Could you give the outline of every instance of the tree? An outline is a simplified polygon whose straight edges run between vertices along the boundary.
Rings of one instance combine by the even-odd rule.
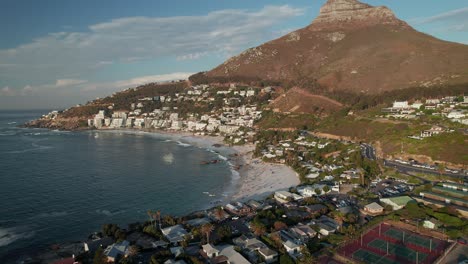
[[[102,248],[100,246],[96,251],[93,260],[93,264],[107,264],[107,258],[104,254],[104,252]]]
[[[440,162],[437,166],[437,170],[439,174],[440,180],[442,180],[442,174],[444,173],[445,169],[445,165],[441,163]]]
[[[221,240],[223,240],[231,237],[232,233],[231,227],[227,225],[221,225],[217,230],[217,234]]]
[[[138,255],[138,254],[140,251],[140,249],[135,245],[133,245],[129,247],[129,256],[133,256],[131,257]]]
[[[152,255],[150,259],[149,264],[159,264],[158,260],[157,259],[156,255]]]
[[[223,218],[224,216],[224,211],[221,207],[217,207],[214,211],[214,213],[215,217],[219,220]]]
[[[323,188],[323,190],[326,194],[327,193],[330,191],[330,187],[327,185],[326,184]]]
[[[314,190],[317,195],[320,195],[322,192],[322,190],[318,188],[317,188]]]
[[[203,225],[202,225],[201,229],[203,234],[206,234],[207,241],[208,245],[210,243],[209,240],[210,235],[214,228],[212,224],[211,223],[207,223]]]
[[[251,226],[255,235],[257,236],[261,236],[262,235],[266,232],[266,228],[264,224],[259,221],[253,221],[252,223],[251,221]]]
[[[280,256],[279,263],[282,264],[295,264],[294,260],[288,255],[286,254],[284,254]]]
[[[288,227],[285,223],[280,221],[276,221],[274,224],[274,229],[277,231],[286,229]]]

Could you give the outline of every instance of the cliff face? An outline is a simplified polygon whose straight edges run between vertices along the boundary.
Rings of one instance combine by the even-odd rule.
[[[321,8],[319,16],[312,22],[311,27],[312,30],[336,29],[341,28],[358,27],[362,27],[380,24],[405,27],[409,27],[406,23],[396,18],[396,17],[392,11],[386,7],[375,7],[359,2],[356,0],[328,0],[326,4]]]
[[[415,30],[403,21],[397,18],[391,10],[385,7],[374,7],[355,0],[328,0],[322,8],[317,18],[308,26],[282,37],[245,51],[205,74],[210,77],[234,77],[257,78],[266,80],[285,81],[308,79],[316,80],[323,86],[331,90],[345,90],[351,92],[379,93],[385,91],[417,86],[464,83],[468,82],[468,46],[439,40]]]

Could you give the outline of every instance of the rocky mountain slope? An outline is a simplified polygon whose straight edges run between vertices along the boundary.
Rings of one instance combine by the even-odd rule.
[[[356,93],[376,94],[386,91],[418,86],[429,86],[468,83],[468,45],[443,41],[417,31],[412,28],[405,22],[397,18],[391,10],[385,7],[374,7],[355,0],[328,0],[321,9],[318,17],[308,26],[280,38],[247,50],[206,73],[207,77],[216,78],[260,79],[264,80],[288,82],[301,80],[302,86],[312,86],[312,82],[331,91],[344,91]]]

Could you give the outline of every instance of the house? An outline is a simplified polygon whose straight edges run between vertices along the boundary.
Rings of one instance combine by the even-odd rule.
[[[411,201],[415,201],[413,199],[407,196],[398,196],[400,197],[382,198],[381,197],[380,202],[392,206],[393,210],[399,210],[406,206],[407,203]]]
[[[322,223],[318,223],[317,225],[319,229],[319,233],[323,236],[327,236],[332,233],[336,232],[336,229],[328,225]]]
[[[251,264],[251,262],[250,262],[234,249],[234,246],[230,245],[225,245],[221,246],[216,247],[220,252],[219,251],[219,256],[223,256],[227,259],[227,263],[232,264]]]
[[[291,200],[296,200],[294,201],[301,200],[303,197],[297,194],[292,193],[285,191],[277,191],[276,193],[275,191],[274,197],[278,202],[282,203],[286,203]]]
[[[249,249],[247,250],[252,251],[259,250],[260,248],[267,247],[264,243],[260,241],[256,238],[247,236],[245,235],[241,235],[240,237],[236,238],[233,240],[234,244],[244,249]]]
[[[307,212],[313,214],[325,212],[329,209],[325,206],[326,205],[321,204],[312,204],[314,205],[310,205],[304,206]]]
[[[130,242],[125,240],[119,243],[116,243],[107,247],[104,251],[104,255],[108,257],[107,258],[108,262],[114,262],[117,257],[119,256],[123,257],[127,257],[129,253]]]
[[[306,197],[310,197],[318,195],[322,195],[327,193],[331,191],[331,189],[328,185],[322,184],[315,184],[311,186],[307,186],[299,190],[299,192],[302,196]],[[319,193],[317,194],[316,190],[319,190]]]
[[[466,115],[463,110],[454,110],[450,112],[447,116],[447,118],[451,119],[455,119],[464,118]]]
[[[170,259],[166,261],[165,260],[164,264],[188,264],[183,260],[177,260],[177,261],[173,259]]]
[[[420,136],[423,138],[427,137],[431,137],[435,135],[437,135],[444,132],[445,130],[444,128],[437,126],[433,126],[432,128],[428,130],[424,130],[422,131]]]
[[[177,226],[168,227],[161,230],[164,236],[172,243],[177,243],[183,241],[188,233],[181,225],[175,225]]]
[[[218,256],[219,256],[220,251],[216,248],[210,244],[206,244],[202,246],[202,250],[204,254],[208,258],[214,258]]]
[[[337,221],[324,215],[323,215],[318,219],[316,220],[317,224],[317,225],[319,228],[319,233],[324,236],[328,236],[331,233],[333,233],[340,228],[340,226]]]
[[[434,218],[431,218],[427,220],[424,220],[423,225],[423,227],[430,229],[434,229],[438,228],[441,224],[438,220]]]
[[[364,207],[364,211],[369,213],[372,214],[378,214],[383,213],[384,208],[378,204],[374,202],[370,204],[369,204]]]
[[[301,251],[301,246],[289,240],[287,240],[282,243],[287,252],[290,256],[294,256],[300,253]]]
[[[276,263],[278,260],[278,253],[275,251],[267,247],[266,247],[258,250],[259,254],[261,255],[265,262],[266,263]]]
[[[393,104],[393,108],[402,109],[410,107],[408,105],[408,101],[395,101]]]
[[[299,224],[295,226],[291,228],[290,227],[290,232],[294,233],[297,236],[303,241],[307,241],[310,238],[312,238],[316,236],[317,234],[317,232],[309,226],[307,225],[301,224]]]

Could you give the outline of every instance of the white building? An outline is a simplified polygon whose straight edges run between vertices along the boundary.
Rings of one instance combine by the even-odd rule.
[[[395,101],[393,104],[393,108],[395,108],[402,109],[410,107],[408,105],[408,101]]]

